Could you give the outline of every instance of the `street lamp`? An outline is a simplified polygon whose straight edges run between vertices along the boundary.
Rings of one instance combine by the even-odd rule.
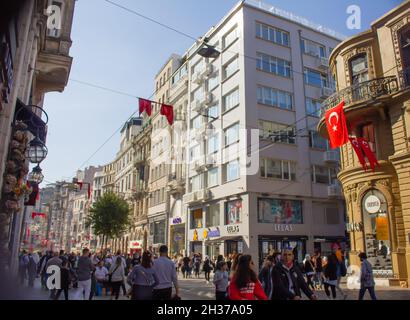
[[[32,172],[29,173],[28,177],[28,181],[32,181],[38,184],[39,184],[43,181],[44,177],[43,173],[42,175],[42,170],[38,164],[37,166],[33,168]]]
[[[29,144],[29,145],[26,151],[26,158],[32,163],[41,163],[46,157],[48,153],[48,150],[44,143],[40,140],[38,136],[36,136]]]

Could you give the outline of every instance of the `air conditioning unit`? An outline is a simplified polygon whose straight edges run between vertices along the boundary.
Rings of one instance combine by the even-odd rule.
[[[202,107],[203,107],[201,102],[199,100],[195,100],[193,103],[192,108],[192,110],[198,113],[200,113],[202,109]]]
[[[324,154],[324,162],[329,163],[338,163],[339,161],[339,157],[337,151],[326,151]]]
[[[334,90],[332,88],[326,87],[322,87],[321,92],[321,98],[324,99],[325,99],[330,96],[334,93]]]
[[[318,68],[325,71],[329,68],[329,62],[327,58],[322,57],[318,57]]]
[[[340,196],[340,189],[338,185],[329,185],[327,188],[328,197],[332,198],[336,198],[336,197]]]
[[[197,72],[193,74],[192,77],[192,82],[198,84],[202,83],[204,79],[202,74],[201,74]]]
[[[204,157],[200,157],[202,158],[194,162],[194,167],[195,171],[203,171],[205,168],[205,161]]]

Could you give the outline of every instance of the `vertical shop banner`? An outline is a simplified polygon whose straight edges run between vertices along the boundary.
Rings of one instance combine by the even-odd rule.
[[[386,217],[377,217],[376,220],[376,239],[379,241],[388,241],[389,239],[388,220],[388,218]]]

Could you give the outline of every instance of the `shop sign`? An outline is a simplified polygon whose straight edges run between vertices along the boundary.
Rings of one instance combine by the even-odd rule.
[[[231,234],[235,234],[240,232],[239,225],[235,225],[235,226],[228,225],[226,231],[227,229],[227,233]]]
[[[134,241],[130,241],[129,244],[129,248],[132,249],[142,249],[142,241],[140,240],[132,240]]]
[[[211,238],[220,237],[220,232],[219,228],[217,228],[213,230],[209,229],[208,230],[208,237]]]
[[[182,224],[182,219],[181,217],[177,217],[172,219],[172,223],[173,225]]]
[[[198,231],[196,230],[194,230],[193,237],[193,241],[198,241]]]
[[[371,214],[375,214],[375,213],[379,212],[379,211],[381,207],[381,203],[380,199],[376,196],[375,195],[371,195],[367,197],[364,204],[365,206],[366,211]]]
[[[346,223],[346,231],[349,232],[353,232],[357,231],[358,232],[362,232],[363,230],[363,223],[361,222],[357,223]]]
[[[293,229],[292,225],[286,224],[274,224],[274,230],[278,232],[292,232],[293,230]]]

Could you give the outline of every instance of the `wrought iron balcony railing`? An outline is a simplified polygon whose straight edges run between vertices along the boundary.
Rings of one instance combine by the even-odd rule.
[[[385,95],[389,95],[399,91],[399,84],[396,76],[391,76],[387,77],[374,79],[357,84],[346,88],[334,94],[325,100],[322,104],[320,115],[322,117],[324,116],[326,111],[331,108],[335,106],[344,100],[346,105],[363,101],[371,100]],[[409,77],[407,72],[407,81]]]

